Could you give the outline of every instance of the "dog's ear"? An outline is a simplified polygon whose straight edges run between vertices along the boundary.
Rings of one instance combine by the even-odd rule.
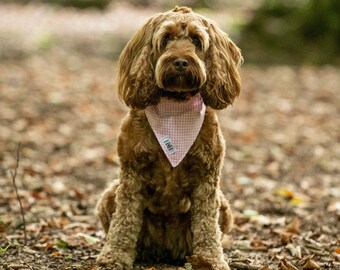
[[[238,70],[243,60],[240,49],[229,39],[226,33],[225,33],[216,26],[214,22],[209,21],[207,26],[210,38],[208,50],[205,61],[207,72],[207,80],[201,90],[201,94],[206,105],[218,110],[222,109],[233,103],[234,99],[239,95],[241,87],[241,79]]]
[[[120,98],[124,101],[126,105],[132,108],[144,109],[146,107],[157,103],[159,99],[159,92],[156,85],[154,77],[154,65],[152,45],[152,39],[156,22],[157,24],[157,17],[149,19],[146,23],[132,38],[127,44],[120,55],[118,69],[118,93]]]

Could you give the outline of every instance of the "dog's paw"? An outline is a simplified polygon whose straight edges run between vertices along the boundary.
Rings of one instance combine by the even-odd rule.
[[[98,256],[96,261],[98,265],[102,267],[98,269],[105,269],[105,267],[109,267],[110,270],[129,270],[133,268],[133,260],[128,256],[129,255],[124,253],[120,253],[116,251],[112,251],[109,244],[107,242]]]
[[[215,270],[230,270],[230,268],[227,262],[223,261],[220,262],[215,264],[214,267]]]
[[[96,270],[119,270],[117,269],[121,270],[123,269],[122,267],[118,268],[114,265],[108,265],[104,266],[95,266],[97,267],[93,269]]]
[[[191,264],[193,270],[230,270],[229,266],[228,265],[224,260],[221,260],[217,261],[211,258],[206,257],[202,256],[194,255],[190,257],[186,257],[187,261]]]

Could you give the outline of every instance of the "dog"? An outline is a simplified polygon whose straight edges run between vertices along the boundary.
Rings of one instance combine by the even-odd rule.
[[[119,58],[118,89],[119,97],[131,109],[123,122],[117,144],[117,150],[120,162],[120,170],[119,179],[114,181],[102,194],[97,204],[96,210],[107,235],[107,240],[97,259],[98,265],[106,265],[113,269],[132,269],[135,261],[180,264],[186,261],[191,263],[193,269],[204,269],[225,270],[230,269],[224,257],[221,241],[222,233],[227,233],[231,228],[233,219],[229,204],[219,188],[220,175],[224,160],[225,143],[219,125],[216,112],[229,106],[240,93],[241,81],[238,70],[243,60],[240,50],[218,26],[215,22],[193,12],[190,7],[176,7],[170,11],[158,14],[149,19],[127,44]]]

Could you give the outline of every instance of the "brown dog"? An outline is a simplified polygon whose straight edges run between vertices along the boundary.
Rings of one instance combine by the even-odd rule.
[[[113,182],[103,193],[97,205],[97,212],[107,233],[107,241],[97,260],[99,265],[107,265],[114,269],[132,269],[135,260],[158,262],[162,261],[172,263],[182,262],[187,258],[192,264],[194,269],[208,269],[225,270],[230,268],[224,259],[221,243],[222,232],[227,233],[232,225],[232,215],[227,201],[219,188],[219,180],[224,158],[224,141],[215,111],[225,108],[231,104],[240,91],[240,77],[238,71],[242,58],[240,51],[224,32],[219,29],[214,22],[193,12],[188,7],[177,7],[171,11],[155,15],[139,30],[126,46],[120,57],[118,87],[120,97],[131,109],[122,125],[117,147],[121,168],[119,179]],[[162,137],[163,127],[176,137],[186,142],[175,145],[170,137]],[[197,135],[191,136],[191,131],[196,131]],[[183,154],[182,147],[188,148]]]

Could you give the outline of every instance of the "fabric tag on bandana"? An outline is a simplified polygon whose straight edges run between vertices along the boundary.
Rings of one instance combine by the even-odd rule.
[[[144,110],[149,123],[162,149],[172,166],[175,167],[181,162],[186,155],[196,139],[202,126],[204,118],[206,107],[199,93],[185,101],[179,102],[165,97],[161,99],[159,104],[154,106],[149,106]]]
[[[174,145],[171,142],[170,138],[167,136],[161,139],[161,143],[165,146],[167,153],[171,155],[175,153],[176,153],[176,149]]]

